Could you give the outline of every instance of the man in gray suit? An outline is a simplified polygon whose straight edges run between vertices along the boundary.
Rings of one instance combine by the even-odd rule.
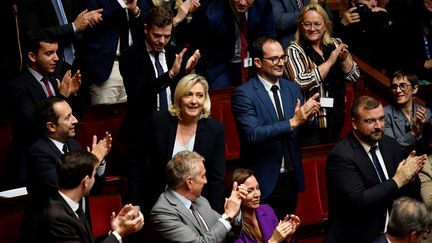
[[[168,163],[166,169],[167,174],[166,177],[168,188],[161,195],[152,209],[150,215],[150,234],[155,242],[223,242],[232,228],[231,224],[238,225],[236,222],[240,222],[238,215],[240,210],[241,201],[246,198],[247,193],[247,189],[244,184],[237,186],[237,182],[234,182],[232,191],[230,197],[226,200],[224,208],[225,213],[221,215],[211,208],[209,202],[204,197],[200,196],[203,186],[207,182],[205,174],[204,158],[196,152],[187,151],[183,151],[176,154]]]
[[[430,230],[430,226],[432,222],[431,213],[424,203],[409,197],[402,197],[394,201],[387,228],[387,232],[372,243],[405,242],[412,242],[419,243],[426,239],[426,242],[430,242],[430,237],[428,237]]]

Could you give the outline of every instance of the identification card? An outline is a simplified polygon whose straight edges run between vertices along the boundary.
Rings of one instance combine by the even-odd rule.
[[[334,99],[333,98],[323,97],[321,98],[320,99],[320,103],[321,107],[323,107],[332,108],[334,103]]]
[[[252,58],[248,57],[246,58],[245,58],[243,62],[244,64],[244,68],[247,68],[252,66]]]

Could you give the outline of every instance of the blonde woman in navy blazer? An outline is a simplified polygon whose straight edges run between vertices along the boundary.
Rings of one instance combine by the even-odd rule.
[[[168,161],[179,151],[188,150],[197,152],[205,158],[205,166],[207,179],[207,183],[204,187],[202,194],[209,201],[212,208],[220,213],[223,212],[224,200],[225,153],[225,141],[223,124],[217,120],[209,117],[211,104],[208,92],[208,84],[204,77],[194,74],[189,74],[182,78],[179,82],[175,90],[173,104],[169,107],[169,111],[159,111],[152,114],[147,125],[149,137],[149,146],[146,150],[146,168],[141,168],[141,171],[145,173],[142,178],[147,178],[140,185],[140,195],[144,196],[143,200],[147,210],[150,210],[160,194],[164,191],[166,187],[165,168]]]

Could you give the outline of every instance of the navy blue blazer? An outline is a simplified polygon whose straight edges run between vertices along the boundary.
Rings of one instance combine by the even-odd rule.
[[[148,131],[147,142],[146,156],[145,160],[148,164],[148,169],[144,168],[135,169],[134,165],[132,170],[136,172],[141,172],[141,175],[136,174],[137,183],[130,183],[135,186],[140,186],[134,197],[141,197],[140,201],[150,205],[146,206],[149,211],[161,193],[165,190],[166,184],[165,172],[167,163],[172,157],[178,125],[178,119],[170,114],[166,111],[163,112],[154,112],[150,118],[146,130]],[[198,121],[193,151],[194,150],[205,158],[205,163],[207,182],[202,191],[202,195],[207,198],[213,209],[221,213],[223,212],[224,201],[225,155],[225,143],[224,128],[222,123],[215,119],[209,118],[203,118]],[[146,174],[142,175],[143,171]]]
[[[395,181],[391,179],[394,175],[399,164],[403,159],[400,145],[392,138],[384,135],[379,142],[379,148],[384,160],[389,179],[381,183],[378,177],[372,162],[367,153],[362,146],[353,133],[351,132],[332,149],[328,156],[326,163],[326,167],[329,209],[329,217],[331,224],[326,237],[326,242],[349,242],[356,243],[371,242],[377,238],[384,230],[387,210],[391,210],[392,203],[397,197],[404,196],[408,196],[418,198],[420,186],[418,178],[409,184],[399,189]]]
[[[199,73],[205,76],[210,85],[215,79],[226,67],[234,55],[236,38],[235,31],[235,27],[236,23],[234,15],[227,0],[215,0],[210,2],[207,8],[200,8],[194,15],[191,23],[193,35],[191,39],[191,50],[200,49],[201,57],[195,69]],[[269,0],[255,0],[253,4],[248,11],[248,21],[247,32],[248,50],[252,47],[253,42],[261,36],[276,36],[274,21],[272,13],[272,8]]]
[[[156,79],[154,68],[144,42],[134,44],[125,50],[121,55],[119,61],[119,67],[123,80],[128,98],[127,105],[127,110],[119,132],[119,140],[126,145],[137,144],[142,144],[143,139],[146,135],[144,132],[143,126],[152,113],[157,110],[157,94],[170,86],[172,96],[179,78],[183,76],[181,73],[171,80],[168,71]],[[172,66],[175,60],[176,49],[172,46],[168,44],[165,49],[166,62],[169,70]],[[182,65],[186,63],[183,59]]]
[[[124,25],[128,25],[130,29],[132,37],[134,43],[138,41],[142,41],[143,29],[143,23],[146,12],[149,8],[150,1],[142,0],[137,1],[137,5],[142,11],[138,17],[129,16],[129,22],[127,21],[126,10],[121,7],[117,0],[89,0],[84,2],[84,7],[90,11],[96,9],[103,8],[102,16],[103,21],[94,27],[89,29],[84,32],[80,41],[81,46],[80,53],[80,57],[81,71],[84,79],[92,83],[100,83],[106,81],[110,76],[115,58],[120,34]]]
[[[38,81],[30,72],[26,66],[14,79],[14,80],[8,83],[7,92],[11,115],[13,131],[13,140],[11,150],[10,159],[12,164],[9,172],[13,174],[13,179],[25,180],[26,168],[26,151],[38,136],[33,126],[33,117],[38,104],[47,98],[47,97],[42,87]],[[54,89],[57,96],[64,98],[59,91],[56,80],[51,78],[49,81]]]
[[[298,190],[303,192],[304,188],[304,178],[298,138],[298,128],[291,129],[289,121],[294,115],[297,99],[303,102],[303,98],[299,86],[291,81],[283,79],[279,79],[281,99],[285,116],[285,121],[279,121],[276,111],[268,93],[261,82],[256,76],[235,90],[232,97],[232,109],[237,125],[240,141],[240,159],[243,165],[254,170],[260,186],[262,198],[265,198],[271,194],[277,182],[281,167],[283,154],[282,140],[286,140],[289,146],[289,151],[294,162],[295,170],[297,178]]]

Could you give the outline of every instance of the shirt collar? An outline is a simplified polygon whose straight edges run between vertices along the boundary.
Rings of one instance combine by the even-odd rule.
[[[192,203],[190,200],[178,193],[173,190],[170,189],[173,193],[183,204],[187,209],[189,209]]]
[[[259,75],[257,75],[259,79],[264,86],[265,89],[269,92],[271,91],[271,87],[274,85],[276,85],[279,87],[279,91],[280,89],[279,79],[277,80],[275,84],[273,84],[270,82],[266,80]]]
[[[76,202],[71,199],[60,191],[58,191],[59,193],[69,206],[75,213],[76,211],[79,207],[79,203]]]

